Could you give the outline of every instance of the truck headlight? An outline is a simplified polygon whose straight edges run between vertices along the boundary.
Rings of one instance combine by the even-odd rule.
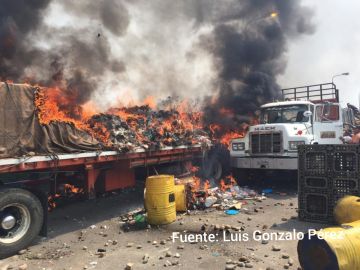
[[[305,141],[289,141],[289,150],[297,150],[298,145],[304,145],[305,143]]]
[[[232,150],[235,151],[241,151],[245,150],[245,143],[243,142],[239,142],[241,143],[232,143]]]

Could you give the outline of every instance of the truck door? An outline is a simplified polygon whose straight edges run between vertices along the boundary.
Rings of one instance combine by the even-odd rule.
[[[342,144],[342,142],[339,138],[343,135],[343,125],[342,116],[339,104],[329,103],[324,104],[319,104],[315,105],[314,128],[314,133],[315,141],[321,144]]]

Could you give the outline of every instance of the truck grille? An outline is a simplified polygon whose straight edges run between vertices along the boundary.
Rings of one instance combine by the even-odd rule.
[[[251,136],[251,151],[253,154],[274,153],[280,153],[281,151],[281,144],[282,138],[281,133],[277,132],[272,132],[274,133],[252,133]]]

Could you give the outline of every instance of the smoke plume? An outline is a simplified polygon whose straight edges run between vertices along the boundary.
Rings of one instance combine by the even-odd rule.
[[[212,54],[215,62],[218,67],[218,79],[216,83],[218,92],[216,97],[209,97],[205,106],[205,121],[209,124],[217,124],[222,127],[221,132],[235,131],[241,129],[241,124],[249,122],[254,116],[260,105],[278,98],[280,94],[280,88],[275,78],[285,70],[286,64],[287,39],[297,37],[302,34],[313,34],[314,28],[310,21],[313,12],[301,6],[299,1],[273,0],[250,0],[248,1],[238,1],[239,5],[228,16],[224,15],[216,22],[210,35],[203,36],[201,41],[208,52]]]
[[[0,78],[17,82],[26,82],[35,83],[45,86],[61,88],[62,102],[61,106],[67,110],[72,117],[79,117],[79,106],[90,100],[93,93],[100,89],[104,77],[108,74],[114,75],[124,71],[125,67],[121,60],[112,57],[109,38],[93,25],[101,24],[104,30],[116,36],[122,36],[126,31],[129,21],[127,9],[120,3],[114,0],[94,2],[66,1],[34,0],[29,1],[21,0],[5,0],[0,2]],[[63,19],[62,15],[66,18],[70,10],[76,15],[80,23],[70,21],[64,25],[56,25],[57,20],[51,17],[54,11],[63,13],[56,19]],[[88,22],[81,24],[81,20],[89,20],[95,17],[94,22]]]
[[[218,123],[225,126],[224,130],[231,130],[248,121],[260,104],[275,99],[280,92],[276,79],[286,68],[287,41],[315,31],[311,21],[312,11],[301,5],[301,1],[277,0],[181,0],[177,1],[155,0],[101,0],[97,1],[47,0],[1,0],[0,5],[0,78],[20,82],[26,81],[61,88],[64,102],[62,106],[68,108],[71,116],[77,116],[79,106],[92,101],[104,110],[111,106],[139,101],[151,95],[160,98],[175,96],[182,98],[199,99],[203,102],[206,124]]]

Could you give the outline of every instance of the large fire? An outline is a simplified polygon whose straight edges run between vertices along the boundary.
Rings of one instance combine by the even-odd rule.
[[[104,115],[116,116],[115,120],[123,121],[135,135],[138,141],[146,143],[150,138],[163,137],[162,141],[164,145],[172,145],[176,137],[187,137],[186,144],[193,144],[198,143],[195,136],[189,136],[190,133],[199,132],[202,128],[202,113],[190,110],[190,105],[185,101],[175,105],[171,104],[164,108],[156,110],[155,97],[147,97],[141,105],[128,107],[112,108],[102,113]],[[110,146],[112,142],[109,128],[104,121],[97,121],[101,118],[95,116],[101,114],[100,112],[96,111],[95,107],[88,103],[84,105],[78,105],[73,100],[69,100],[62,92],[59,88],[39,88],[35,98],[35,105],[38,110],[38,117],[41,124],[47,125],[53,122],[65,122],[73,125],[77,128],[85,131],[105,145]],[[149,129],[153,134],[148,135]]]
[[[127,127],[134,135],[137,141],[145,144],[152,140],[161,139],[161,144],[169,146],[180,144],[175,141],[180,138],[185,138],[179,143],[187,144],[194,144],[199,143],[199,137],[203,136],[212,138],[223,144],[228,145],[233,138],[244,137],[243,131],[230,131],[224,134],[220,125],[211,125],[207,128],[203,126],[203,112],[192,109],[192,105],[186,100],[179,103],[170,103],[157,109],[155,97],[147,96],[140,106],[112,108],[100,113],[91,101],[82,105],[77,104],[75,100],[67,95],[59,88],[53,88],[40,88],[36,94],[35,99],[35,104],[38,110],[38,117],[41,124],[47,125],[53,122],[65,122],[73,125],[77,128],[87,132],[100,142],[107,146],[112,146],[114,135],[106,124],[102,119],[106,117],[111,120],[126,123]],[[230,114],[232,113],[224,108],[224,114]],[[210,130],[209,134],[204,132],[204,130]],[[195,133],[196,136],[190,135]]]
[[[217,137],[220,143],[225,145],[229,146],[230,142],[232,139],[241,138],[245,135],[243,130],[235,131],[229,131],[219,136],[217,136],[217,134],[222,133],[222,128],[220,125],[216,124],[211,124],[209,127],[210,130],[212,135],[215,137]]]

